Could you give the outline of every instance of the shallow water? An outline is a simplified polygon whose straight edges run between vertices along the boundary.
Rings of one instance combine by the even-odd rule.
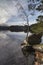
[[[28,57],[28,58],[23,55],[21,47],[21,44],[26,37],[26,33],[20,32],[22,33],[18,33],[6,31],[7,32],[0,32],[0,65],[33,65],[34,57],[31,53]]]

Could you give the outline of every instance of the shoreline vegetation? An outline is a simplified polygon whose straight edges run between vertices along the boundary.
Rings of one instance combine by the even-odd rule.
[[[0,31],[4,31],[9,30],[12,32],[23,32],[27,33],[27,31],[33,33],[39,33],[43,32],[43,22],[39,22],[41,23],[36,23],[31,25],[31,26],[26,25],[22,26],[17,25],[5,26],[1,26],[0,24]]]

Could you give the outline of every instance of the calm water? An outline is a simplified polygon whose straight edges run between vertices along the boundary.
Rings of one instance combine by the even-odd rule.
[[[21,44],[26,37],[26,33],[21,32],[21,33],[7,32],[9,31],[3,32],[4,31],[0,32],[0,65],[29,65],[33,65],[34,57],[31,53],[31,56],[30,54],[27,61],[27,59],[23,54],[22,52],[21,45]],[[33,61],[32,62],[32,60],[33,60]],[[28,61],[28,64],[27,63]]]

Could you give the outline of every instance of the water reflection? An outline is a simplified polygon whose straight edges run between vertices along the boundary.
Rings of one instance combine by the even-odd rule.
[[[32,61],[34,62],[32,64],[34,64],[35,63],[35,56],[36,54],[35,53],[37,51],[37,52],[41,52],[43,50],[43,46],[40,45],[39,46],[35,46],[38,45],[38,44],[43,43],[43,42],[41,42],[42,41],[42,38],[41,38],[42,37],[42,34],[40,33],[39,34],[33,34],[28,37],[28,41],[25,40],[26,41],[21,44],[22,52],[23,52],[23,54],[26,57],[27,65],[29,65],[28,61],[30,60],[28,59],[29,55],[34,55],[32,56],[33,58],[32,58],[33,60]],[[34,46],[37,47],[35,50]],[[41,51],[40,48],[42,48]],[[38,48],[38,50],[37,49]],[[32,45],[32,46],[31,45]],[[41,53],[40,54],[41,54]],[[33,56],[34,56],[34,57]],[[31,64],[31,63],[30,63]],[[37,65],[37,64],[36,64]]]
[[[7,35],[1,32],[0,33],[0,40],[1,38],[6,39]]]
[[[25,57],[27,63],[25,64],[30,65],[34,65],[34,63],[35,57],[34,59],[35,55],[35,49],[32,48],[32,46],[25,46],[22,48],[22,52]],[[30,62],[29,63],[29,61],[30,61]]]
[[[25,38],[25,35],[22,37],[22,35],[17,35],[19,34],[16,35],[12,33],[8,32],[4,33],[1,32],[0,41],[0,65],[26,65],[25,59],[21,51],[21,46],[20,46],[22,42],[21,37],[24,38],[23,37]],[[9,33],[10,33],[10,34],[9,35]],[[2,35],[3,35],[3,36],[2,37]]]
[[[27,51],[29,51],[29,50],[26,51],[26,53],[24,53],[25,48],[24,51],[21,47],[21,44],[26,37],[26,34],[22,33],[17,33],[11,32],[7,31],[9,32],[5,31],[7,32],[0,32],[0,65],[27,65],[27,63],[30,65],[32,65],[34,60],[34,56],[31,52],[31,54],[29,54]],[[29,32],[29,34],[30,34],[30,33]],[[26,56],[25,57],[25,55],[26,55]],[[33,60],[33,61],[32,62],[32,60]]]

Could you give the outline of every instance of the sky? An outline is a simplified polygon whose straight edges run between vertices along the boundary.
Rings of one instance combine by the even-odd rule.
[[[30,25],[34,23],[36,23],[36,20],[39,14],[40,16],[42,14],[43,16],[43,13],[38,11],[31,10],[30,12],[28,9],[28,4],[32,3],[33,2],[28,2],[30,3],[26,2],[30,0],[0,0],[0,26],[1,24],[14,25],[23,25],[27,23],[27,19],[24,13],[22,12],[25,11],[28,17],[29,23]],[[31,15],[34,11],[34,15],[33,16]],[[21,6],[22,6],[24,10],[22,10]],[[39,2],[35,2],[35,4],[37,3]]]

